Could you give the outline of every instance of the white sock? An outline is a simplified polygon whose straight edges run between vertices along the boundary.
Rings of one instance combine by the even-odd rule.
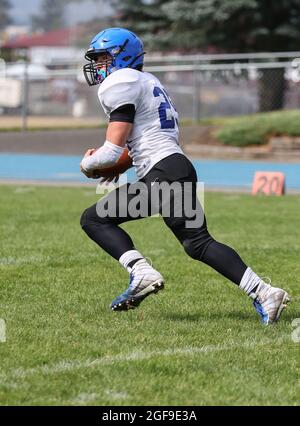
[[[128,264],[133,261],[137,259],[143,259],[144,257],[143,255],[136,250],[130,250],[126,252],[119,258],[119,261],[124,268],[130,273],[132,268],[128,267]]]
[[[253,270],[249,267],[248,267],[245,272],[239,285],[239,286],[245,293],[251,297],[251,293],[253,293],[253,289],[255,289],[259,284],[259,290],[263,287],[261,286],[267,285],[256,273],[252,271]]]

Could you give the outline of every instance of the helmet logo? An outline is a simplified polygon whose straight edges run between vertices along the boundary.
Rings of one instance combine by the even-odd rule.
[[[120,53],[121,49],[119,47],[117,48],[112,49],[111,53],[114,55],[116,55]]]

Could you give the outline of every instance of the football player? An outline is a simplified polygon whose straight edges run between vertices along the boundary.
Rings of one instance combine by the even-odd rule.
[[[119,225],[124,222],[145,217],[141,215],[132,215],[128,206],[137,192],[138,183],[143,183],[146,189],[144,196],[152,209],[151,189],[154,183],[166,182],[171,183],[178,182],[181,189],[192,202],[202,219],[196,227],[187,225],[189,217],[183,212],[181,216],[176,215],[173,207],[167,216],[161,206],[172,203],[174,195],[162,193],[157,204],[151,211],[160,213],[165,223],[180,242],[189,256],[208,265],[238,286],[253,300],[254,306],[264,324],[268,324],[278,320],[289,299],[287,292],[264,282],[250,267],[245,264],[235,250],[215,240],[208,231],[206,220],[196,194],[197,175],[193,165],[184,154],[179,144],[178,125],[178,114],[161,82],[153,74],[143,71],[144,51],[142,41],[131,31],[121,28],[110,28],[102,31],[94,37],[85,55],[88,62],[84,67],[84,75],[89,85],[99,85],[98,97],[101,105],[109,119],[105,143],[98,149],[90,148],[80,163],[81,171],[88,177],[95,177],[101,170],[117,163],[125,148],[128,148],[139,180],[134,183],[121,186],[84,211],[81,218],[81,226],[88,236],[110,255],[120,262],[130,275],[129,286],[125,292],[115,298],[111,304],[112,311],[121,311],[135,308],[149,295],[157,292],[164,287],[164,280],[162,276],[135,247],[131,238]],[[101,214],[109,203],[115,207],[116,214]]]

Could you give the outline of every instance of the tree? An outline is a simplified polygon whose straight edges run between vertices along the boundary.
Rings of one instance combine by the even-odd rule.
[[[209,43],[228,50],[241,52],[258,51],[278,51],[298,49],[300,32],[300,0],[278,0],[274,1],[268,0],[170,0],[164,2],[163,10],[169,17],[175,26],[183,32],[189,32],[190,27],[198,26],[202,28],[204,37],[201,44]]]
[[[32,26],[33,30],[38,30],[49,31],[57,29],[64,27],[65,24],[64,15],[65,4],[68,2],[59,0],[43,0],[40,11],[40,14],[32,16]]]
[[[167,49],[173,45],[172,32],[164,30],[170,26],[171,22],[166,14],[162,12],[162,6],[167,2],[164,0],[128,0],[122,1],[115,0],[111,3],[117,11],[119,18],[116,22],[116,25],[119,25],[134,31],[142,37],[145,44],[151,49]]]
[[[255,52],[299,50],[300,30],[300,0],[184,0],[146,1],[133,2],[129,0],[121,0],[120,12],[132,3],[137,4],[139,14],[143,9],[145,16],[149,16],[151,9],[156,7],[160,24],[156,32],[147,33],[147,28],[143,23],[139,24],[139,15],[132,22],[131,28],[138,30],[140,25],[142,32],[146,32],[146,38],[153,38],[155,46],[162,48],[169,47],[182,48],[186,51],[193,48],[202,48],[209,45],[217,47],[226,52]],[[269,69],[262,71],[260,82],[260,110],[264,111],[282,108],[284,99],[284,69]],[[126,14],[121,18],[126,20]]]
[[[0,0],[0,30],[3,30],[7,25],[11,23],[11,19],[9,15],[9,10],[11,7],[10,1],[8,0]]]
[[[298,50],[300,37],[300,0],[206,0],[184,1],[173,0],[165,2],[164,11],[168,11],[170,18],[182,33],[189,33],[189,27],[197,24],[202,30],[202,45],[210,44],[227,51],[236,52],[258,52],[275,51]],[[282,109],[284,101],[285,82],[284,77],[284,68],[270,69],[261,71],[260,88],[260,111]]]

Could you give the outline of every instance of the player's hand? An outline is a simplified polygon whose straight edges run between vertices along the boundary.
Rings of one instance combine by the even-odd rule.
[[[109,185],[110,183],[114,183],[115,185],[118,181],[120,176],[119,174],[117,175],[115,175],[107,177],[101,177],[99,180],[99,184],[102,185]]]
[[[97,149],[95,148],[89,148],[84,155],[84,159],[85,158],[92,155]]]
[[[80,171],[84,174],[89,178],[97,178],[92,170],[90,171],[85,170],[82,166],[82,163],[80,163]],[[92,155],[96,150],[95,148],[91,148],[87,150],[83,158],[85,158]]]
[[[89,171],[85,170],[80,163],[80,170],[86,177],[91,178],[97,178],[100,176],[96,176],[95,177],[94,172],[93,170]]]

